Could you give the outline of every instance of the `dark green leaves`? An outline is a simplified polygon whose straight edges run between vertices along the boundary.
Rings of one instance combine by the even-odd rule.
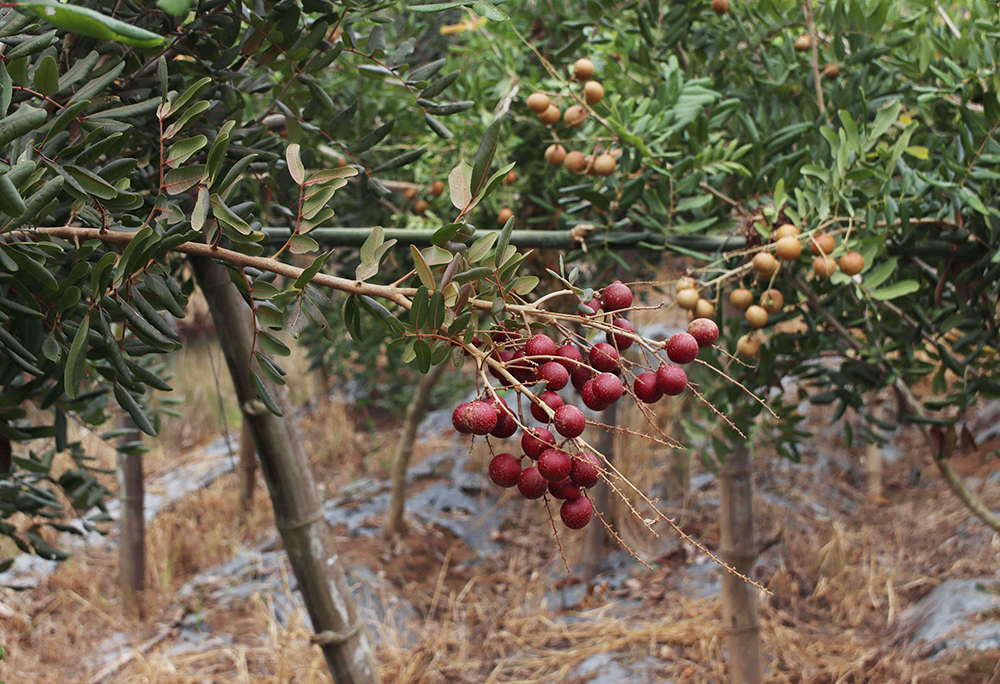
[[[80,382],[83,376],[89,329],[90,316],[85,316],[81,320],[78,330],[74,336],[64,370],[64,390],[68,398],[75,399],[78,393]]]
[[[474,159],[470,181],[470,189],[473,196],[477,195],[481,189],[498,147],[502,118],[498,118],[488,128],[481,142]]]
[[[164,42],[164,38],[147,30],[136,27],[87,8],[52,1],[20,3],[16,6],[28,9],[40,18],[57,27],[77,34],[108,41],[115,41],[139,47],[156,47]]]

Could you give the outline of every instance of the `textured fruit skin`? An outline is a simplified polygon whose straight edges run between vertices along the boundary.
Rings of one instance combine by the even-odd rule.
[[[595,344],[589,351],[589,356],[590,366],[600,372],[610,372],[617,369],[618,365],[619,355],[616,349],[606,342]]]
[[[489,476],[494,483],[501,487],[509,488],[517,485],[522,469],[520,463],[516,457],[509,453],[499,453],[491,461],[489,467]]]
[[[760,252],[753,258],[752,263],[754,269],[763,277],[770,278],[776,271],[780,265],[777,259],[769,253],[765,252]]]
[[[612,175],[615,171],[617,164],[616,160],[610,154],[602,154],[595,159],[593,167],[595,174],[602,177],[606,177]]]
[[[753,295],[751,291],[744,288],[739,288],[732,291],[730,295],[730,302],[734,308],[741,311],[745,311],[749,306],[753,304]]]
[[[602,100],[605,92],[603,86],[598,81],[589,81],[584,84],[584,93],[585,101],[590,105],[596,104]]]
[[[570,478],[577,486],[588,488],[596,486],[600,479],[600,462],[596,456],[587,452],[579,452],[573,457]]]
[[[589,314],[585,314],[583,315],[593,316],[597,314],[602,311],[602,304],[600,299],[595,297],[590,302],[586,304],[593,312]]]
[[[598,399],[595,393],[595,379],[591,378],[585,382],[580,391],[582,400],[585,406],[594,411],[604,411],[609,405]]]
[[[556,361],[550,361],[542,365],[536,373],[536,380],[546,382],[546,389],[556,391],[563,389],[569,383],[569,374],[566,368],[560,363]]]
[[[497,421],[497,414],[491,405],[483,401],[477,400],[467,404],[462,413],[460,419],[473,435],[487,435],[495,428]]]
[[[564,437],[569,438],[573,438],[582,434],[586,426],[586,420],[582,411],[576,406],[569,404],[565,404],[556,409],[553,422],[557,432]]]
[[[464,419],[464,413],[469,404],[467,402],[459,405],[453,410],[452,420],[453,426],[455,430],[462,434],[472,434],[471,426],[467,425]]]
[[[696,339],[689,333],[684,332],[672,335],[666,346],[666,352],[668,357],[673,363],[682,364],[690,363],[696,358],[700,347]]]
[[[812,43],[810,36],[807,33],[798,37],[794,42],[794,48],[796,52],[804,52],[811,49]]]
[[[729,9],[729,0],[712,0],[711,5],[712,10],[718,15],[721,15],[727,13]]]
[[[518,491],[524,498],[531,499],[537,499],[542,497],[548,489],[549,482],[540,474],[536,466],[529,466],[521,471],[517,484]]]
[[[582,126],[586,120],[587,116],[586,110],[581,105],[571,105],[566,111],[563,117],[567,125],[573,128],[578,128]]]
[[[537,460],[542,453],[546,450],[555,446],[556,440],[551,431],[546,428],[531,428],[530,431],[526,431],[521,438],[521,448],[530,459]]]
[[[802,243],[795,237],[791,236],[787,236],[779,239],[776,244],[776,252],[779,258],[785,261],[794,261],[798,259],[802,251]]]
[[[745,317],[751,328],[760,328],[767,324],[768,314],[765,309],[757,305],[753,305],[746,310]]]
[[[557,357],[556,362],[562,365],[568,372],[572,373],[578,368],[579,364],[582,360],[582,355],[578,347],[570,342],[557,347],[555,351],[555,356]]]
[[[704,348],[711,347],[718,340],[720,332],[717,324],[712,320],[708,318],[697,318],[688,325],[687,332],[693,336],[700,348]]]
[[[593,378],[594,374],[592,370],[585,366],[581,365],[571,374],[571,381],[574,387],[578,392],[582,392],[585,385],[589,380]]]
[[[698,301],[692,312],[691,312],[695,318],[704,318],[709,319],[715,316],[715,305],[708,300],[701,298]]]
[[[738,340],[736,353],[737,355],[749,358],[755,357],[759,354],[760,348],[760,343],[756,338],[749,335],[744,335]]]
[[[503,439],[508,438],[515,434],[518,428],[517,423],[513,415],[508,412],[503,412],[498,418],[496,426],[490,433],[492,436]]]
[[[678,366],[672,365],[662,365],[656,370],[657,385],[663,394],[669,396],[676,396],[682,393],[687,385],[687,376],[685,371]]]
[[[439,180],[435,180],[431,186],[430,193],[436,197],[442,195],[446,187],[444,181]]]
[[[841,257],[839,261],[840,268],[846,275],[851,276],[857,275],[864,269],[865,263],[864,257],[860,253],[854,252],[848,252]]]
[[[646,371],[640,374],[636,379],[634,383],[633,390],[637,398],[644,403],[651,404],[655,403],[661,399],[663,394],[658,386],[656,373]]]
[[[504,206],[498,213],[497,220],[499,225],[505,225],[507,221],[514,217],[514,214],[512,210]]]
[[[581,529],[589,523],[593,514],[593,505],[588,497],[582,496],[576,499],[565,501],[560,508],[560,516],[564,525],[571,529]]]
[[[513,356],[513,352],[503,349],[493,350],[490,356],[494,359],[505,365],[509,363]],[[499,371],[490,366],[488,368],[490,374],[501,383],[502,386],[506,386],[508,382],[501,374]]]
[[[554,125],[560,121],[562,114],[557,106],[550,104],[545,110],[537,115],[539,120],[546,125]]]
[[[559,449],[548,449],[541,454],[538,460],[537,466],[540,473],[546,480],[557,482],[569,477],[572,466],[572,460],[569,454]]]
[[[828,256],[819,256],[814,260],[813,269],[816,274],[821,277],[830,277],[837,271],[837,262],[832,258]]]
[[[766,291],[761,295],[760,304],[769,314],[775,314],[780,312],[784,306],[784,299],[782,294],[779,290],[771,289]]]
[[[535,363],[524,358],[527,355],[524,349],[515,351],[508,366],[508,370],[520,383],[528,383],[534,380],[535,372]]]
[[[588,59],[584,58],[579,58],[574,64],[574,76],[577,80],[584,81],[591,79],[595,72],[595,68],[592,62]]]
[[[550,104],[550,100],[545,94],[539,93],[532,93],[527,99],[527,105],[530,111],[536,114],[538,114],[546,110]]]
[[[786,237],[794,237],[800,234],[799,228],[792,224],[783,224],[774,232],[773,237],[776,241]]]
[[[527,356],[551,356],[555,355],[556,346],[554,341],[547,335],[541,333],[530,338],[524,348]]]
[[[678,292],[675,299],[678,306],[686,310],[694,310],[701,298],[696,289],[685,289]]]
[[[559,395],[552,391],[547,390],[538,395],[540,401],[548,406],[554,411],[563,405],[563,400]],[[543,408],[533,402],[531,405],[531,415],[540,422],[548,423],[550,419],[548,415]]]
[[[620,351],[624,351],[631,347],[633,343],[632,339],[623,335],[617,334],[612,334],[609,330],[606,334],[607,343],[614,345]],[[613,327],[617,328],[629,333],[635,333],[634,328],[628,320],[623,318],[617,318],[612,321]]]
[[[837,245],[835,239],[831,234],[822,233],[812,237],[810,241],[810,249],[814,255],[818,255],[823,254],[828,255],[832,253]]]
[[[572,500],[578,498],[581,494],[579,486],[573,482],[569,477],[558,482],[550,482],[548,486],[549,493],[555,498],[565,500]]]
[[[613,311],[630,308],[633,303],[633,294],[630,288],[619,281],[615,281],[604,289],[601,295],[602,308],[606,311]]]
[[[545,150],[545,159],[547,163],[554,166],[558,166],[563,164],[567,154],[566,148],[559,144],[552,144]]]
[[[616,376],[610,373],[600,373],[594,379],[593,391],[596,399],[607,407],[618,400],[621,396],[623,392],[623,388],[621,380]]]
[[[581,152],[577,150],[573,150],[567,154],[564,160],[564,165],[567,170],[578,174],[583,172],[587,165],[586,156]]]
[[[414,205],[414,209],[415,213],[422,215],[425,213],[429,205],[426,200],[418,199]]]

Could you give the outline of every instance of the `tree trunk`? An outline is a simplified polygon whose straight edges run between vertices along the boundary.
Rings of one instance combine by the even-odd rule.
[[[119,420],[120,427],[128,431],[118,439],[120,450],[117,455],[117,469],[120,497],[119,578],[124,605],[130,613],[142,615],[141,594],[144,588],[145,574],[144,501],[143,463],[141,453],[124,453],[129,448],[141,443],[141,434],[129,416],[123,414]]]
[[[408,467],[412,454],[416,433],[420,423],[426,414],[431,392],[448,365],[446,361],[432,368],[421,379],[406,411],[402,431],[393,460],[391,478],[391,495],[385,530],[386,535],[403,534],[407,529],[403,518],[404,514],[407,482],[406,477]]]
[[[253,432],[249,422],[244,419],[241,429],[239,448],[240,448],[240,458],[238,472],[241,509],[245,520],[249,515],[252,508],[255,486],[256,462],[256,451],[254,445]]]
[[[748,578],[752,576],[757,554],[754,538],[752,479],[751,461],[748,448],[743,444],[737,444],[721,469],[719,477],[720,501],[720,558]],[[727,571],[722,571],[724,622],[731,684],[760,684],[763,679],[756,587]]]
[[[584,579],[590,582],[600,571],[601,565],[605,557],[605,549],[607,538],[607,531],[599,519],[595,519],[588,525],[584,544],[582,565]],[[608,485],[602,480],[598,485],[587,493],[591,499],[595,509],[601,512],[608,524],[615,525],[609,506],[610,498]],[[601,435],[596,448],[611,461],[613,459],[615,432],[611,430],[605,430]],[[617,405],[613,404],[602,413],[601,421],[608,425],[615,425],[617,421]]]
[[[274,416],[265,409],[252,391],[248,370],[250,364],[252,336],[245,322],[245,303],[230,280],[225,266],[206,258],[191,258],[195,274],[208,302],[244,416],[250,427],[272,503],[277,526],[315,631],[314,642],[320,645],[336,684],[376,684],[379,680],[370,645],[348,589],[345,576],[336,554],[328,551],[322,528],[324,524],[321,505],[310,464],[293,418],[285,388],[272,394],[285,417]]]

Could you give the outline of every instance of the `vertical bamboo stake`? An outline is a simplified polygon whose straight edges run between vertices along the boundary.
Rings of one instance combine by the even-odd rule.
[[[140,616],[142,612],[141,595],[144,588],[145,572],[144,505],[143,465],[141,453],[126,453],[127,449],[141,443],[141,435],[131,418],[123,414],[119,419],[120,428],[127,431],[118,439],[117,469],[120,497],[119,581],[126,610]]]
[[[256,462],[256,452],[253,437],[253,432],[249,422],[245,419],[242,424],[240,438],[240,456],[238,470],[239,485],[241,508],[244,518],[248,517],[252,509],[255,486]]]
[[[402,431],[392,464],[390,502],[384,531],[388,535],[403,534],[407,530],[404,518],[406,490],[406,474],[413,450],[417,429],[426,413],[430,395],[448,364],[446,361],[432,368],[422,377],[406,410]]]
[[[246,324],[245,303],[230,280],[226,267],[208,258],[191,258],[195,274],[208,302],[244,416],[250,427],[272,503],[277,526],[315,631],[312,641],[321,647],[334,681],[338,684],[377,684],[379,680],[370,645],[347,587],[346,579],[337,555],[327,549],[321,503],[309,461],[293,418],[286,391],[272,391],[284,417],[275,416],[262,407],[252,391],[249,377],[252,337]]]
[[[594,520],[587,526],[583,552],[583,577],[588,581],[592,579],[598,574],[605,555],[605,549],[607,538],[607,533],[603,524],[598,520]],[[601,512],[609,524],[614,525],[614,521],[609,509],[610,496],[607,484],[603,481],[587,493],[591,500],[596,510]],[[597,449],[609,459],[613,460],[615,433],[609,429],[601,434],[598,444]],[[601,420],[605,425],[617,425],[617,405],[613,404],[603,412]]]
[[[720,505],[720,558],[743,575],[752,576],[757,554],[754,538],[754,530],[751,462],[748,447],[744,444],[737,444],[719,473]],[[763,678],[756,588],[730,572],[722,571],[724,628],[729,660],[730,684],[761,684]]]

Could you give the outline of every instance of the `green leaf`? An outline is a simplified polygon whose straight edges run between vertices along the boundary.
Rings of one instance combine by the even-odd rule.
[[[447,140],[453,139],[454,135],[442,122],[432,115],[425,113],[424,117],[427,124],[436,135],[441,138]]]
[[[76,399],[80,382],[83,376],[90,322],[90,315],[82,318],[78,329],[71,344],[64,371],[64,390],[68,399]]]
[[[467,258],[470,264],[479,262],[489,253],[499,236],[499,231],[490,231],[475,241],[469,249],[467,254]]]
[[[959,190],[959,194],[963,201],[975,210],[980,213],[987,216],[989,215],[989,211],[978,196],[974,194],[964,187]]]
[[[297,144],[290,144],[286,149],[286,159],[289,173],[296,184],[302,185],[305,179],[305,170],[301,161],[300,154],[300,146]]]
[[[920,287],[918,282],[914,280],[902,280],[880,289],[871,291],[870,296],[874,299],[883,301],[900,297],[918,291]]]
[[[189,11],[193,4],[194,0],[157,0],[157,6],[166,13],[173,16],[180,16],[185,14]]]
[[[51,1],[39,2],[21,3],[17,6],[26,8],[45,21],[57,27],[73,33],[107,41],[115,41],[139,47],[156,47],[166,41],[162,36],[101,14],[88,8]]]
[[[59,83],[58,66],[54,57],[50,55],[46,55],[40,60],[36,69],[33,75],[33,82],[35,89],[45,95],[50,97],[58,93],[60,88]]]
[[[33,257],[16,247],[0,244],[0,250],[18,266],[18,267],[37,280],[48,289],[55,290],[59,289],[58,283],[48,268],[34,259]]]
[[[85,168],[73,165],[65,165],[65,170],[80,186],[88,194],[106,200],[112,200],[118,197],[118,192],[115,187],[96,174]]]
[[[493,160],[498,146],[502,117],[495,120],[488,128],[481,142],[474,159],[470,182],[470,189],[473,196],[477,196],[484,184],[485,179]]]
[[[469,4],[468,0],[461,2],[444,2],[419,5],[410,5],[408,9],[415,12],[432,13],[441,12],[461,7],[465,7]]]
[[[889,278],[896,271],[898,264],[898,259],[894,257],[890,257],[887,261],[872,269],[866,276],[864,280],[864,285],[870,289],[877,288]]]
[[[509,16],[504,13],[490,3],[483,0],[478,0],[473,3],[472,9],[478,14],[497,21],[505,21],[509,20]]]
[[[210,203],[213,216],[222,223],[233,228],[242,235],[248,235],[252,232],[249,224],[243,219],[233,212],[217,194],[210,195]]]
[[[164,178],[163,188],[169,195],[177,195],[185,192],[206,179],[207,166],[203,164],[173,169],[166,174]]]
[[[18,217],[24,214],[26,207],[24,201],[7,174],[0,176],[0,211],[12,217]]]
[[[531,292],[540,282],[538,277],[534,276],[520,276],[515,282],[514,286],[511,288],[511,292],[522,296]]]
[[[395,124],[395,118],[378,127],[373,131],[358,142],[351,151],[354,155],[366,151],[380,142],[391,132]]]
[[[410,248],[414,261],[415,269],[422,284],[431,292],[435,291],[436,287],[435,281],[431,270],[420,251],[415,245],[411,244]]]
[[[172,168],[175,168],[189,159],[207,144],[207,139],[205,135],[200,135],[179,141],[171,146],[168,150],[166,156],[165,163]]]
[[[471,202],[474,196],[471,189],[472,185],[471,181],[473,169],[463,160],[449,173],[449,181],[450,199],[454,207],[463,211]]]
[[[319,243],[312,238],[300,234],[291,236],[289,240],[289,250],[294,254],[306,254],[319,250]]]
[[[301,274],[295,279],[293,287],[298,290],[303,290],[319,272],[325,264],[333,252],[332,251],[318,255],[309,266],[305,268]]]
[[[40,127],[45,121],[47,116],[45,111],[23,103],[14,113],[0,120],[0,147],[4,147],[14,140]]]
[[[385,171],[397,169],[407,165],[417,160],[427,151],[427,147],[421,147],[417,149],[403,154],[386,161],[372,169],[372,173],[377,173]]]
[[[512,216],[506,223],[500,233],[495,253],[494,264],[495,268],[499,268],[504,262],[508,245],[515,221],[515,217]]]

